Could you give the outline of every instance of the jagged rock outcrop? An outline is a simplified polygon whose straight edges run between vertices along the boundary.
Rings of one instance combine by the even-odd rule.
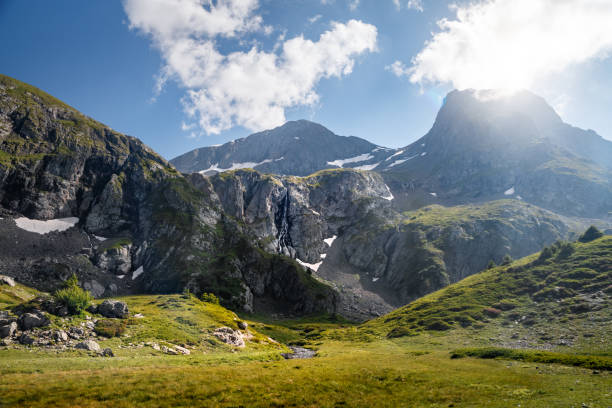
[[[121,134],[85,116],[40,90],[7,77],[0,75],[0,126],[3,130],[0,140],[0,224],[6,233],[0,236],[0,272],[43,290],[55,290],[73,273],[77,274],[81,285],[97,296],[139,292],[179,292],[186,287],[218,293],[225,304],[252,310],[255,296],[271,297],[274,301],[292,305],[291,312],[333,312],[335,303],[333,290],[310,276],[284,256],[266,254],[236,222],[222,212],[218,196],[208,180],[199,180],[197,188],[167,162],[135,138]],[[233,244],[242,248],[240,265],[230,256],[219,259],[218,254],[228,252]],[[264,290],[251,290],[246,279],[256,280],[257,274],[265,275]],[[27,231],[16,222],[26,216],[35,227]],[[53,228],[67,223],[57,218],[76,220],[64,228]],[[271,275],[268,269],[272,265],[280,265]],[[284,277],[277,282],[271,282],[279,275]],[[39,227],[45,219],[51,224]]]

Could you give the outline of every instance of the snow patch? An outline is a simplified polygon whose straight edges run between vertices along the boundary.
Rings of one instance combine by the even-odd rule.
[[[330,247],[331,247],[333,243],[337,238],[337,236],[335,235],[330,238],[324,239],[324,242]]]
[[[430,196],[437,197],[437,193],[433,192],[432,192],[428,194],[432,195]]]
[[[401,160],[397,160],[388,166],[389,167],[393,167],[403,163],[409,160],[410,159],[399,159]]]
[[[93,237],[99,241],[103,242],[107,240],[107,238],[99,236],[94,235],[95,236]]]
[[[425,156],[427,153],[428,152],[425,152],[421,153],[421,156]]]
[[[382,196],[380,197],[386,200],[390,201],[394,199],[394,197],[389,188],[385,183],[385,186],[389,195],[387,196]]]
[[[298,137],[294,137],[295,140],[300,140],[300,138]]]
[[[144,272],[143,266],[140,266],[139,268],[134,271],[132,276],[132,280],[134,280]]]
[[[248,162],[234,163],[228,168],[220,168],[218,163],[214,164],[207,169],[199,171],[200,174],[204,174],[211,171],[223,172],[228,171],[249,168],[254,168],[257,166],[272,162],[284,160],[284,157],[276,159],[266,159],[260,162]]]
[[[328,254],[321,254],[320,257],[321,259],[325,259],[327,255]]]
[[[73,217],[49,220],[35,220],[23,217],[14,220],[18,228],[31,232],[40,234],[44,234],[55,231],[64,231],[74,226],[79,222],[79,218]]]
[[[425,143],[422,143],[421,146],[424,147],[425,147]]]
[[[405,152],[403,151],[405,150],[401,150],[388,157],[385,161],[388,161],[394,157],[395,157]]]
[[[515,197],[519,200],[523,200],[521,196],[519,195],[518,195]]]
[[[314,264],[310,264],[302,261],[300,259],[296,258],[296,261],[303,266],[308,268],[316,272],[319,268],[323,262],[322,261],[318,263]]]
[[[311,208],[312,213],[318,216],[320,216],[320,213],[312,209]]]
[[[354,169],[361,170],[371,170],[377,167],[382,162],[378,162],[378,163],[371,164],[369,165],[365,165],[354,167]]]
[[[328,165],[336,166],[342,168],[345,164],[350,163],[354,163],[366,161],[375,158],[370,153],[366,153],[361,155],[350,158],[344,159],[335,160],[330,162],[327,162]]]
[[[126,275],[118,275],[117,278],[120,279],[124,279]]]
[[[506,194],[506,196],[515,194],[515,189],[516,188],[512,187],[511,188],[505,191],[504,194],[505,196]]]
[[[375,277],[373,279],[372,277],[372,282],[376,282],[380,279],[376,277]]]

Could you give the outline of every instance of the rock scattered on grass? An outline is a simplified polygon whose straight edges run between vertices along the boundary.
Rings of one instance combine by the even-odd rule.
[[[92,340],[86,340],[77,344],[74,348],[90,351],[99,352],[102,350],[101,349],[100,345],[96,342]]]
[[[237,330],[234,330],[228,327],[223,327],[215,329],[213,335],[223,342],[230,345],[241,348],[245,347],[243,336],[241,332]]]
[[[113,300],[107,299],[97,306],[96,312],[101,315],[108,318],[127,318],[129,314],[128,305],[124,302]]]

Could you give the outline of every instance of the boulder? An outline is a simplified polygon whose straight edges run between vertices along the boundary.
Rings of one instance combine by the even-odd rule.
[[[172,355],[178,355],[179,353],[175,349],[166,347],[167,346],[162,346],[161,349],[161,351],[167,354]]]
[[[185,355],[189,355],[191,351],[186,348],[179,346],[175,346],[174,349],[178,352]]]
[[[108,348],[106,348],[101,352],[101,356],[106,357],[114,357],[114,353],[113,353],[112,349]]]
[[[14,334],[17,329],[17,325],[15,322],[11,322],[7,324],[6,325],[0,326],[0,338],[6,338],[10,337]]]
[[[237,330],[234,330],[228,327],[221,327],[214,331],[213,335],[223,342],[230,345],[241,348],[245,347],[244,339],[241,332]]]
[[[128,307],[126,303],[120,301],[114,300],[105,300],[102,304],[98,305],[97,309],[97,313],[109,318],[124,318],[128,317],[129,313]]]
[[[90,351],[99,352],[102,350],[101,349],[100,345],[96,342],[92,340],[86,340],[77,344],[74,348]]]
[[[19,343],[23,344],[24,345],[31,345],[34,343],[35,339],[31,336],[29,334],[23,333],[19,338]]]
[[[246,330],[248,326],[248,324],[247,323],[243,321],[240,321],[236,324],[238,325],[239,329],[244,330]]]
[[[7,286],[13,287],[15,286],[15,282],[13,278],[4,275],[0,275],[0,285],[9,285]]]
[[[68,340],[68,336],[66,332],[62,330],[60,330],[53,333],[53,338],[55,341],[64,342]]]
[[[36,310],[31,312],[25,313],[20,316],[18,320],[18,323],[21,330],[29,330],[33,328],[46,326],[50,324],[49,319],[40,311]]]

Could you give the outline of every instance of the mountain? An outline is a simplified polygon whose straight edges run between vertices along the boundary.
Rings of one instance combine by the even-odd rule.
[[[449,205],[485,201],[507,197],[514,197],[566,215],[600,218],[608,216],[612,203],[612,143],[589,131],[584,131],[565,124],[543,99],[525,91],[510,96],[496,95],[491,91],[468,91],[452,91],[446,98],[431,130],[422,138],[398,152],[394,157],[374,169],[384,174],[385,179],[398,199],[397,203],[404,208],[417,208],[430,202]]]
[[[609,353],[609,343],[606,336],[611,331],[612,317],[611,300],[612,292],[612,237],[607,236],[596,238],[585,235],[577,243],[560,242],[546,248],[541,252],[503,266],[493,267],[413,302],[387,315],[364,324],[364,328],[393,337],[411,336],[425,332],[442,332],[450,330],[463,330],[470,337],[489,339],[489,346],[512,348],[535,348],[541,350],[561,347],[579,349],[592,354]]]
[[[73,273],[96,297],[138,293],[177,293],[186,289],[196,294],[215,293],[225,306],[238,310],[294,315],[327,312],[365,321],[482,270],[490,260],[500,263],[505,255],[520,258],[560,239],[569,239],[592,222],[557,214],[517,198],[447,207],[431,204],[414,211],[401,211],[394,172],[374,172],[348,168],[322,170],[304,177],[268,175],[253,169],[240,169],[207,175],[200,173],[182,174],[137,139],[112,130],[37,89],[7,77],[0,77],[0,225],[5,233],[0,236],[0,273],[42,290],[52,291]],[[295,142],[295,132],[310,129],[328,140],[364,146],[346,155],[369,151],[378,161],[395,154],[358,139],[338,137],[309,122],[294,122],[275,130]],[[263,150],[262,137],[278,138],[265,132],[235,144],[247,143],[253,137]],[[601,227],[609,228],[607,221],[597,220]],[[454,174],[454,168],[437,170]],[[357,161],[340,164],[359,165]],[[447,144],[446,149],[460,149]]]
[[[209,182],[204,181],[195,187],[172,166],[137,139],[117,132],[91,119],[40,90],[6,76],[0,76],[0,223],[3,232],[0,236],[0,272],[39,289],[54,290],[74,272],[83,286],[98,297],[124,293],[161,292],[179,292],[190,286],[197,294],[205,290],[217,293],[225,304],[252,310],[254,292],[264,301],[283,306],[282,311],[290,313],[307,313],[335,310],[335,294],[331,288],[318,282],[289,257],[263,252],[233,219],[224,215]],[[240,260],[250,266],[241,270],[236,264]],[[247,282],[258,287],[252,291]],[[207,287],[197,286],[204,281]]]
[[[287,123],[277,128],[259,133],[218,146],[213,146],[196,149],[170,161],[180,171],[186,173],[201,172],[205,174],[212,174],[216,172],[246,168],[252,168],[265,173],[284,175],[306,176],[320,170],[330,168],[356,167],[368,170],[389,155],[392,149],[382,148],[362,139],[353,136],[345,137],[336,135],[321,125],[304,120]]]

